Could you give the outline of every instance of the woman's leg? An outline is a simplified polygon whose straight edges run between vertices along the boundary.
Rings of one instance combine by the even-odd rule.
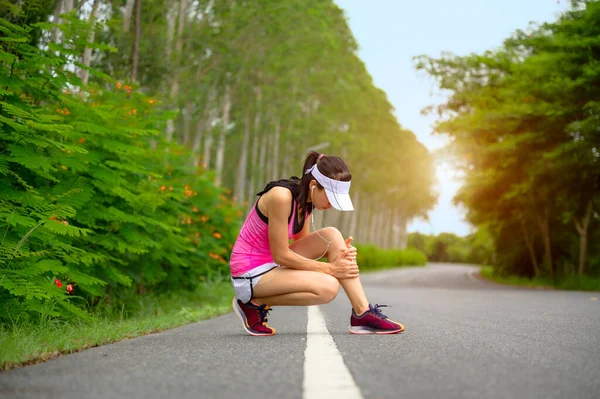
[[[290,245],[290,249],[298,254],[311,259],[314,259],[323,254],[327,244],[320,236],[331,242],[325,256],[330,263],[335,260],[342,249],[346,248],[345,240],[339,230],[333,227],[327,227],[318,230],[318,234],[314,232]],[[351,278],[339,279],[339,283],[343,288],[356,314],[359,315],[369,309],[369,304],[361,281],[359,277]]]
[[[254,295],[252,302],[258,305],[265,304],[272,306],[306,306],[323,304],[332,301],[337,295],[340,285],[336,278],[322,273],[310,271],[298,270],[283,268],[276,268],[262,276],[258,283],[254,287]]]
[[[266,304],[270,306],[287,306],[310,305],[327,303],[334,299],[341,284],[346,293],[356,314],[360,315],[370,308],[360,278],[340,279],[318,272],[296,270],[283,268],[273,270],[265,274],[254,288],[254,295],[253,302],[257,304]],[[330,227],[319,230],[319,234],[332,243],[325,253],[328,244],[315,232],[291,244],[290,249],[296,253],[307,258],[314,259],[324,254],[330,262],[334,261],[341,249],[346,247],[343,236],[337,229]]]

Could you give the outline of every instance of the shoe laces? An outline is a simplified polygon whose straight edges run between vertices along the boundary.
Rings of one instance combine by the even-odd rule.
[[[259,313],[260,321],[262,325],[266,326],[268,320],[267,315],[268,317],[268,312],[272,310],[268,305],[263,304],[257,308],[257,312]]]
[[[374,306],[370,305],[370,311],[376,316],[382,319],[386,319],[389,317],[382,313],[381,307],[388,307],[388,305],[383,305],[375,304]]]

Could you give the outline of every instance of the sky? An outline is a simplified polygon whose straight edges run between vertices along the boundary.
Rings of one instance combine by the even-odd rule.
[[[422,115],[421,110],[429,105],[441,103],[443,99],[434,81],[422,72],[416,71],[412,57],[420,55],[439,57],[443,51],[464,55],[496,49],[517,29],[527,30],[530,22],[540,23],[554,21],[560,13],[569,7],[569,0],[349,0],[335,0],[336,4],[345,11],[349,25],[359,45],[358,56],[363,60],[377,87],[385,91],[400,124],[414,132],[420,142],[432,151],[443,146],[445,138],[431,134],[433,125],[436,119],[435,115]],[[418,219],[409,224],[408,232],[419,231],[426,234],[438,234],[445,231],[465,236],[474,230],[464,220],[464,209],[459,209],[452,204],[452,199],[460,185],[460,180],[451,167],[438,161],[437,174],[440,184],[436,188],[439,194],[438,203],[429,213],[429,221]]]

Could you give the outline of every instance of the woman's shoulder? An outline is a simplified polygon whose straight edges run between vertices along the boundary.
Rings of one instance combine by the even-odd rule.
[[[292,192],[288,188],[281,186],[276,186],[271,188],[268,192],[264,194],[265,199],[268,199],[268,202],[274,204],[278,205],[283,204],[289,204],[293,197]]]

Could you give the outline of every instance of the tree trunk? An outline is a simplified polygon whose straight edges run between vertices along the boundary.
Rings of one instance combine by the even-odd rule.
[[[521,220],[521,229],[526,245],[528,249],[529,253],[534,269],[534,273],[535,277],[540,276],[540,268],[538,263],[537,258],[533,244],[533,242],[525,226],[525,222]]]
[[[183,118],[184,118],[183,129],[183,145],[187,147],[190,141],[190,128],[193,110],[193,104],[189,101],[185,108]]]
[[[590,200],[587,205],[586,212],[582,221],[578,221],[575,217],[574,220],[575,226],[580,236],[580,248],[579,259],[578,272],[579,276],[584,276],[585,272],[585,268],[587,247],[588,231],[589,223],[591,218],[592,210],[592,201]]]
[[[381,210],[381,224],[379,232],[380,236],[380,247],[386,249],[390,248],[391,231],[392,227],[391,222],[391,217],[389,209],[386,208]]]
[[[171,49],[170,49],[173,39],[173,34],[171,30],[172,28],[174,31],[174,22],[178,15],[179,19],[177,29],[177,33],[174,58],[173,62],[174,68],[172,72],[172,79],[169,97],[171,103],[176,100],[179,90],[179,63],[182,47],[182,36],[185,19],[185,11],[187,7],[187,0],[180,0],[178,9],[173,17],[173,21],[168,20],[168,33],[167,56],[171,58]],[[167,142],[171,142],[175,131],[174,122],[173,120],[168,120],[166,124],[166,138]]]
[[[549,211],[547,206],[543,208],[543,213],[541,216],[538,212],[536,215],[539,227],[542,234],[543,241],[544,245],[545,259],[547,263],[549,270],[550,276],[554,277],[553,259],[552,258],[551,244],[549,226]]]
[[[174,36],[175,34],[175,25],[179,11],[179,6],[169,6],[167,17],[167,45],[165,49],[166,51],[166,56],[167,60],[171,61]]]
[[[351,212],[350,220],[349,222],[349,226],[347,230],[349,235],[353,235],[353,237],[358,238],[357,231],[358,216],[360,211],[359,203],[360,199],[359,192],[356,192],[353,196],[352,200],[355,210],[356,211]]]
[[[251,128],[251,124],[249,107],[246,107],[244,119],[244,131],[242,143],[241,154],[238,166],[238,170],[236,178],[236,183],[234,193],[234,201],[238,204],[243,204],[245,195],[246,185],[246,174],[248,159],[248,148]]]
[[[206,169],[210,168],[211,158],[213,139],[213,122],[216,120],[218,111],[215,105],[216,98],[217,94],[216,87],[213,87],[209,95],[208,104],[210,110],[209,113],[208,119],[206,122],[206,138],[204,146],[204,151],[203,158],[204,168]]]
[[[397,208],[394,216],[395,224],[397,231],[396,239],[394,247],[398,249],[405,250],[407,249],[408,240],[407,231],[407,221],[403,211],[399,208]]]
[[[378,220],[377,205],[376,201],[369,201],[370,205],[369,210],[369,217],[368,221],[369,225],[368,244],[376,245],[377,230]]]
[[[248,188],[248,205],[252,207],[254,200],[254,195],[256,191],[257,180],[258,170],[257,172],[258,160],[258,154],[260,135],[259,129],[261,120],[260,109],[260,93],[257,97],[257,112],[254,119],[253,137],[252,144],[252,150],[250,166],[250,182]]]
[[[183,32],[185,24],[185,17],[188,6],[188,0],[180,0],[179,19],[177,29],[177,34],[175,52],[175,65],[177,69],[174,74],[171,96],[172,99],[175,99],[178,92],[179,86],[179,73],[180,61],[182,53],[183,47]]]
[[[268,130],[263,133],[266,137],[265,144],[265,149],[266,157],[264,166],[264,170],[265,174],[264,181],[266,182],[271,180],[272,172],[272,159],[273,149],[274,135],[274,131],[275,130],[271,131],[273,125],[270,125]]]
[[[268,139],[268,133],[264,131],[260,140],[260,150],[258,172],[259,172],[258,176],[258,184],[263,185],[267,183],[266,164],[267,164],[266,159],[267,155],[266,150]]]
[[[99,4],[99,0],[94,0],[90,16],[90,23],[91,21],[90,32],[88,33],[87,42],[89,43],[93,43],[95,39],[95,21],[97,9]],[[91,61],[92,49],[86,46],[83,53],[82,58],[82,64],[87,67],[90,67]],[[88,84],[89,76],[89,71],[83,67],[80,71],[80,77],[82,81],[82,85],[85,86]]]
[[[282,173],[285,178],[288,178],[295,174],[293,169],[294,161],[292,157],[293,156],[292,135],[293,117],[291,117],[286,130],[284,144],[285,151],[284,152],[285,154],[283,158],[283,171]],[[302,178],[302,174],[298,177]]]
[[[131,21],[131,19],[133,12],[134,4],[135,0],[127,0],[126,4],[123,10],[123,30],[124,32],[128,32]]]
[[[64,0],[57,0],[53,15],[53,23],[55,24],[59,24],[60,22],[60,15],[62,11],[64,4]],[[52,32],[51,41],[54,43],[58,43],[59,34],[60,32],[59,28],[55,27],[52,28]]]
[[[386,248],[386,244],[387,226],[386,222],[387,214],[387,210],[384,208],[382,208],[379,213],[379,223],[378,228],[376,231],[377,243],[380,248]]]
[[[199,116],[197,121],[196,124],[195,133],[192,145],[192,158],[195,158],[197,154],[201,152],[202,139],[203,135],[203,126],[205,122],[205,121],[202,116]]]
[[[282,177],[280,173],[279,166],[280,162],[279,161],[279,157],[281,128],[281,124],[280,117],[277,117],[275,124],[274,139],[272,159],[272,171],[271,180],[275,180]]]
[[[216,157],[216,166],[215,164],[216,173],[215,184],[219,187],[222,183],[223,176],[224,158],[226,141],[226,137],[230,119],[231,99],[231,90],[229,85],[226,85],[223,103],[223,109],[222,128],[220,129],[220,133],[218,143]]]
[[[133,48],[132,52],[131,81],[133,82],[137,82],[137,74],[139,59],[139,47],[141,36],[141,16],[142,0],[135,0],[135,15],[134,22],[135,34]]]
[[[211,90],[206,102],[205,101],[203,113],[197,116],[197,119],[195,133],[193,142],[192,147],[192,158],[195,159],[197,155],[201,152],[203,134],[205,130],[208,130],[210,121],[207,120],[211,107],[211,101],[215,101],[212,98],[214,91],[214,86]]]
[[[364,196],[363,194],[362,207],[361,212],[359,216],[359,224],[358,228],[357,233],[360,237],[359,241],[363,243],[368,244],[369,220],[370,209],[368,196],[365,200]]]

